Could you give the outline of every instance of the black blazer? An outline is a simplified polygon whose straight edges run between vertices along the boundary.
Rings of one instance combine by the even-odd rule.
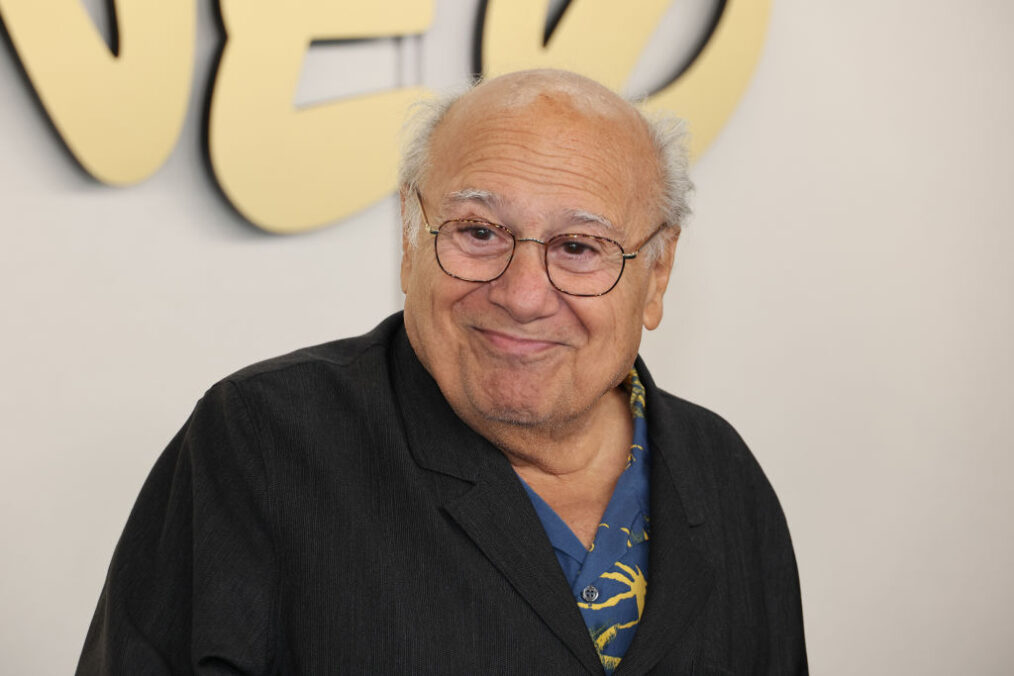
[[[310,348],[247,368],[212,387],[157,462],[143,488],[116,549],[78,667],[78,674],[276,673],[593,674],[602,672],[593,644],[529,498],[503,454],[456,417],[410,348],[399,313],[365,336]],[[657,389],[642,362],[636,364],[646,388],[652,463],[651,496],[652,535],[646,608],[619,674],[803,674],[806,664],[797,574],[787,528],[776,498],[756,462],[735,431],[716,415]]]

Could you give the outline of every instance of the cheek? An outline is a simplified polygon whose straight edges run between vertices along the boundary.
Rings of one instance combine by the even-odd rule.
[[[630,285],[635,288],[636,294],[626,290],[615,289],[608,296],[596,299],[600,302],[608,302],[608,309],[604,308],[591,331],[593,335],[598,333],[609,338],[603,342],[611,352],[607,358],[616,359],[626,359],[637,352],[641,337],[644,300],[640,285]],[[615,299],[609,297],[616,293]]]
[[[448,277],[437,268],[419,280],[419,296],[414,308],[425,317],[421,320],[427,324],[431,340],[443,350],[452,351],[455,345],[463,340],[464,327],[469,323],[469,318],[481,313],[484,307],[481,297],[482,289],[473,284]]]
[[[427,252],[422,243],[418,243],[413,247],[407,248],[403,253],[401,268],[401,274],[402,290],[407,296],[418,295],[426,284],[427,272]]]
[[[419,247],[411,252],[407,262],[403,259],[402,274],[403,291],[405,292],[405,322],[414,346],[426,363],[426,356],[436,352],[435,348],[443,342],[441,335],[445,330],[442,325],[447,314],[446,307],[442,302],[443,292],[441,285],[443,274],[431,264],[431,256],[427,256],[430,252]],[[444,306],[444,312],[439,311]]]
[[[403,270],[405,289],[407,301],[420,308],[430,306],[440,294],[442,279],[445,275],[441,271],[433,259],[432,250],[420,244],[411,254],[407,263],[403,263]]]

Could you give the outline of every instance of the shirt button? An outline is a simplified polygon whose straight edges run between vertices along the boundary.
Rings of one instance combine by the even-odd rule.
[[[590,584],[584,588],[581,592],[581,596],[584,601],[588,603],[592,603],[598,599],[599,595],[599,590],[595,586]]]

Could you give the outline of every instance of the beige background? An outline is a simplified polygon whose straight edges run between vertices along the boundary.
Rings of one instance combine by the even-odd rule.
[[[1010,360],[1014,335],[1014,126],[1014,4],[998,0],[957,3],[940,0],[775,0],[767,46],[748,92],[725,130],[694,169],[696,218],[682,242],[662,328],[646,337],[643,352],[661,384],[728,417],[748,440],[782,498],[799,559],[812,670],[817,674],[1006,674],[1014,671],[1014,490],[1014,369]],[[65,675],[73,668],[117,538],[142,481],[156,457],[208,384],[247,363],[310,343],[365,331],[402,302],[397,283],[398,218],[392,198],[333,228],[291,238],[264,235],[241,222],[214,191],[200,156],[200,110],[215,42],[210,3],[201,2],[196,77],[188,124],[171,159],[150,181],[129,189],[109,189],[84,177],[55,140],[6,52],[0,58],[0,447],[4,470],[0,475],[0,673]],[[440,0],[428,35],[312,50],[297,97],[304,102],[417,82],[440,88],[468,74],[476,1]],[[673,15],[669,41],[705,13],[709,0],[686,0]],[[661,41],[646,58],[643,80],[680,50]]]

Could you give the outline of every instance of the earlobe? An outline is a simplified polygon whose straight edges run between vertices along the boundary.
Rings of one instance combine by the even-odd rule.
[[[411,258],[408,246],[407,237],[403,236],[403,240],[402,245],[403,249],[402,254],[402,259],[400,269],[400,284],[402,292],[407,294],[408,280],[411,274]]]

